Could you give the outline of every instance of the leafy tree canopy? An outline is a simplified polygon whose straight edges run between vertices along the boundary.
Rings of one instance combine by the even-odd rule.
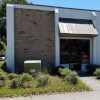
[[[28,4],[32,4],[32,2],[28,2],[27,0],[0,0],[0,17],[2,17],[6,16],[6,6],[7,2],[16,3]]]
[[[8,2],[15,3],[29,4],[32,4],[32,2],[28,2],[27,0],[0,0],[0,18],[5,17],[6,17],[6,5]],[[1,41],[2,39],[5,43],[6,31],[6,20],[4,19],[5,20],[0,20],[0,35]]]
[[[6,43],[6,20],[5,19],[4,20],[0,20],[0,52],[3,53],[6,50],[6,44],[5,43]],[[2,18],[2,17],[6,17],[6,5],[9,1],[10,3],[22,3],[22,4],[32,4],[32,2],[29,2],[27,0],[0,0],[0,18]],[[3,40],[1,41],[1,40]],[[2,41],[4,41],[2,42]],[[5,42],[5,43],[4,42]]]
[[[6,44],[4,42],[0,41],[0,53],[4,53],[6,49]]]

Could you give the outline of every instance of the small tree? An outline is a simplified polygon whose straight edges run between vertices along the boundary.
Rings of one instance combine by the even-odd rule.
[[[6,17],[6,5],[8,2],[15,3],[29,4],[32,4],[32,2],[28,2],[27,0],[0,0],[0,18],[5,17]],[[0,20],[0,37],[6,44],[6,40],[3,39],[3,37],[6,38],[6,20],[4,19],[5,20]]]
[[[4,42],[0,41],[0,52],[3,53],[5,52],[6,48],[6,44]]]

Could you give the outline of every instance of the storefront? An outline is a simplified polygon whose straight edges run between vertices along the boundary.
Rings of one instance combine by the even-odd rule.
[[[100,11],[93,10],[79,9],[70,8],[56,7],[51,6],[33,5],[16,4],[8,3],[7,6],[7,58],[7,64],[9,68],[10,68],[12,72],[16,72],[15,71],[20,73],[24,72],[24,61],[27,60],[41,60],[42,65],[43,66],[41,67],[54,65],[55,67],[61,65],[72,70],[80,70],[86,72],[86,65],[89,64],[100,64],[100,34],[99,36],[100,30]]]

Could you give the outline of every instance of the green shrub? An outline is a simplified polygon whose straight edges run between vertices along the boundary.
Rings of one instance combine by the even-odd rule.
[[[97,68],[95,72],[94,71],[94,75],[95,75],[97,79],[100,79],[100,68]]]
[[[18,78],[18,74],[12,73],[10,74],[8,74],[8,78],[11,80],[15,78]]]
[[[7,73],[6,73],[0,69],[0,80],[6,80],[7,78]]]
[[[65,76],[70,74],[71,72],[71,70],[66,68],[65,69],[59,68],[59,71],[61,75],[65,77]]]
[[[66,67],[62,66],[58,66],[54,68],[54,73],[53,71],[54,75],[59,75],[60,76],[61,75],[59,71],[59,69],[64,69]]]
[[[4,81],[2,80],[0,80],[0,88],[5,86]]]
[[[96,68],[99,68],[99,65],[93,64],[90,64],[86,65],[86,67],[89,73],[91,73],[95,72]]]
[[[19,86],[19,80],[17,79],[13,79],[11,84],[11,88],[18,88]]]
[[[27,73],[23,73],[22,75],[19,75],[19,87],[23,87],[24,82],[29,82],[33,80],[33,77]]]
[[[1,64],[0,63],[0,68],[5,72],[10,73],[11,72],[9,68],[7,67],[6,62],[0,62]]]
[[[20,75],[20,81],[24,82],[27,81],[32,81],[33,79],[33,77],[27,73],[22,73],[24,74]]]
[[[41,75],[40,74],[37,78],[37,83],[38,81],[37,87],[47,86],[46,85],[48,84],[49,80],[49,76],[45,74]]]
[[[66,80],[71,84],[77,84],[78,82],[78,77],[76,72],[72,72],[68,74],[67,74],[65,78],[65,80]]]
[[[0,67],[0,72],[5,72],[1,69]]]
[[[24,82],[22,85],[22,88],[32,88],[32,83],[28,82]]]
[[[6,44],[2,41],[0,41],[0,53],[4,53],[6,49]]]

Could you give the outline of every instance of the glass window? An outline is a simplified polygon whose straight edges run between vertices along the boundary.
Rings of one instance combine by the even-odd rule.
[[[84,63],[89,63],[90,61],[90,41],[89,40],[77,39],[60,39],[60,63],[62,64],[77,63],[77,62]]]

